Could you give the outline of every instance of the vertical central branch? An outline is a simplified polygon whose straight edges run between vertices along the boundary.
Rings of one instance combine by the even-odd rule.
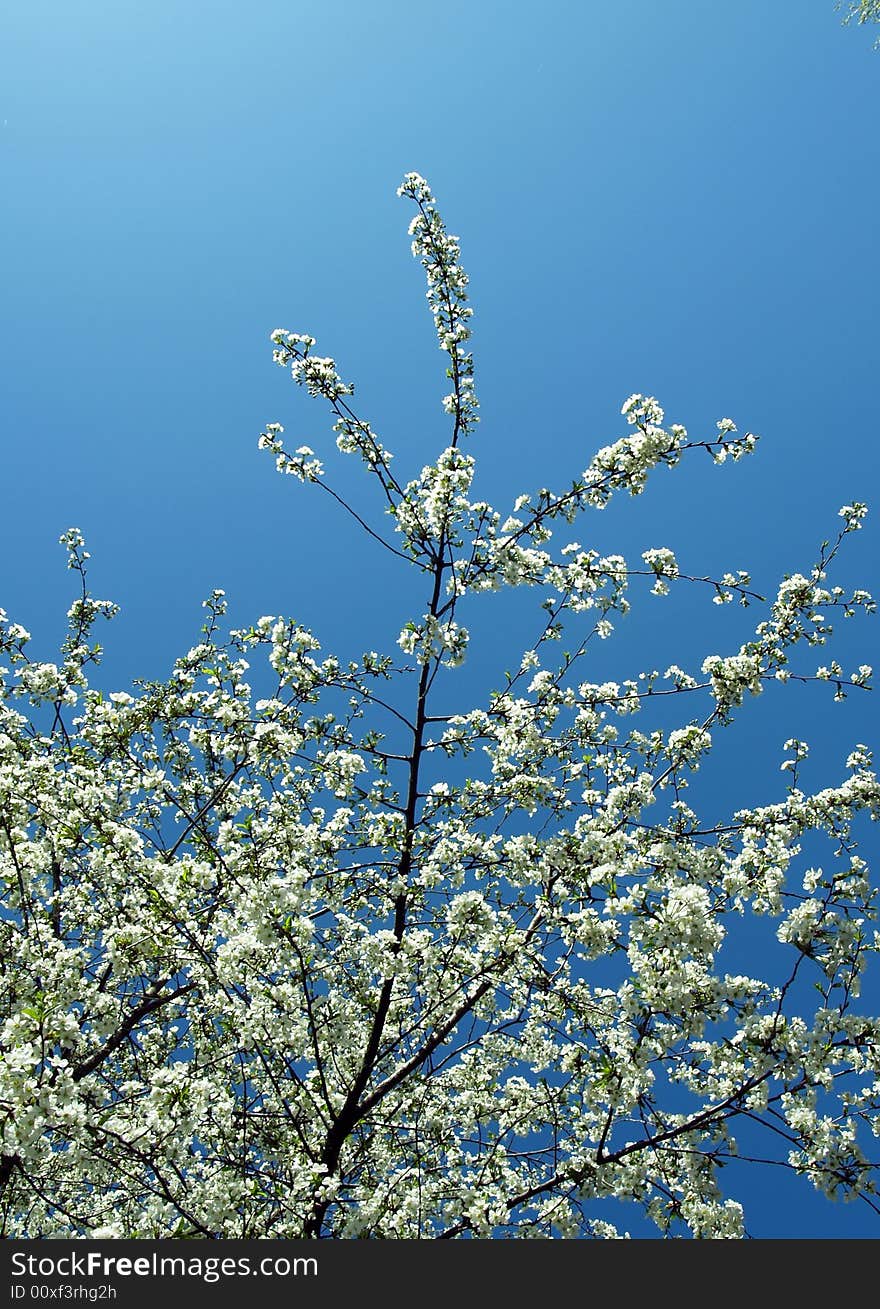
[[[431,681],[432,661],[426,658],[420,669],[412,744],[408,759],[408,772],[403,839],[394,878],[401,887],[394,900],[393,951],[398,952],[405,933],[408,904],[408,886],[412,869],[419,794],[419,779],[427,717],[427,700]],[[361,1064],[342,1105],[329,1128],[321,1158],[328,1177],[336,1171],[345,1141],[362,1116],[361,1099],[375,1068],[381,1041],[390,1009],[394,985],[394,975],[383,978]],[[448,565],[444,557],[448,546],[444,527],[434,556],[433,585],[428,613],[435,619],[440,606],[443,577]],[[304,1237],[319,1237],[330,1200],[317,1198],[304,1227]]]

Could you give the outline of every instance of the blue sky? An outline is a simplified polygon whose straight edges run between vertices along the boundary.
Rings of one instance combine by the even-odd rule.
[[[562,484],[623,429],[619,405],[633,390],[652,394],[696,435],[726,415],[763,436],[757,455],[731,469],[702,461],[658,478],[647,494],[592,519],[590,545],[629,554],[669,544],[689,572],[749,568],[765,594],[785,572],[809,568],[842,503],[858,497],[880,508],[876,407],[880,66],[869,29],[841,28],[831,0],[742,0],[735,3],[453,0],[439,7],[405,0],[187,3],[7,4],[0,19],[0,145],[3,173],[3,512],[0,516],[0,602],[49,658],[73,592],[57,537],[72,524],[87,536],[95,592],[123,605],[106,637],[108,685],[161,676],[198,635],[202,600],[216,585],[228,591],[234,621],[287,612],[317,630],[326,649],[389,648],[407,614],[391,557],[371,549],[313,492],[277,475],[255,443],[265,422],[283,421],[292,443],[330,449],[329,422],[272,364],[268,334],[276,325],[311,333],[358,387],[357,403],[411,476],[446,442],[443,370],[405,230],[411,214],[394,190],[410,168],[428,177],[471,274],[477,387],[484,416],[475,443],[482,493],[502,504],[532,486]],[[712,783],[716,803],[744,804],[779,798],[781,742],[797,730],[812,741],[817,786],[836,781],[852,740],[876,741],[879,711],[866,695],[839,707],[814,691],[748,707]],[[609,674],[690,662],[748,637],[744,616],[685,598],[644,603],[609,650]],[[869,1213],[821,1204],[776,1178],[789,1201],[770,1205],[757,1187],[750,1227],[759,1236],[877,1235]],[[847,553],[840,580],[880,590],[876,525],[870,519]],[[499,662],[507,612],[501,607],[468,672],[476,689]],[[843,636],[844,661],[878,663],[876,619]],[[338,485],[360,495],[356,469],[343,464]]]

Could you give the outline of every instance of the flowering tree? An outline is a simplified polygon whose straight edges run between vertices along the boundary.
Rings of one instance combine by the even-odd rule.
[[[876,1209],[876,1167],[867,1153],[880,1099],[880,1021],[859,1009],[860,979],[877,951],[876,898],[855,842],[863,817],[880,813],[880,788],[863,745],[822,791],[800,789],[804,742],[786,742],[790,786],[782,801],[710,821],[688,804],[688,782],[745,700],[770,683],[824,681],[839,699],[871,673],[802,659],[831,636],[831,616],[875,608],[866,591],[846,592],[827,578],[844,539],[862,524],[863,505],[844,506],[840,531],[807,572],[784,578],[772,603],[754,594],[747,573],[685,577],[669,549],[649,549],[635,565],[580,545],[571,533],[617,494],[639,495],[653,469],[707,450],[717,464],[749,454],[757,439],[726,420],[697,440],[642,394],[623,404],[627,430],[566,487],[521,495],[509,516],[470,496],[475,457],[464,448],[477,423],[465,274],[424,179],[409,173],[399,192],[416,207],[410,230],[447,367],[449,444],[414,480],[399,480],[391,454],[352,405],[352,390],[308,335],[273,331],[274,360],[331,409],[338,450],[358,458],[387,523],[337,493],[310,447],[287,451],[278,423],[260,436],[281,470],[335,498],[417,578],[425,597],[391,649],[342,663],[297,622],[271,615],[224,635],[224,593],[211,594],[201,642],[176,662],[171,678],[105,696],[86,679],[101,653],[92,629],[115,608],[88,593],[84,541],[75,529],[62,538],[79,585],[58,664],[31,660],[26,630],[2,617],[3,691],[0,725],[0,873],[3,891],[0,1212],[5,1237],[616,1237],[627,1205],[644,1211],[662,1236],[741,1237],[745,1215],[720,1172],[733,1155],[769,1157],[832,1196],[859,1197]],[[759,607],[760,621],[739,649],[622,682],[589,680],[590,657],[628,608],[637,578],[661,596],[674,586],[700,586],[715,603]],[[482,592],[517,587],[537,597],[535,631],[489,698],[475,707],[454,699]],[[730,973],[724,960],[755,919],[773,927],[754,970]],[[259,699],[247,680],[252,677],[273,680]]]

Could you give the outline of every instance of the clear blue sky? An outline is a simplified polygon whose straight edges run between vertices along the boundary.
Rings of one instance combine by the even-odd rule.
[[[292,443],[330,449],[329,423],[271,362],[270,329],[308,330],[358,385],[358,404],[411,476],[447,441],[439,400],[445,381],[405,230],[411,214],[394,190],[407,169],[426,175],[461,246],[472,283],[483,493],[499,501],[580,472],[594,449],[623,433],[619,405],[634,390],[653,394],[696,434],[726,415],[763,436],[755,458],[721,470],[706,461],[658,478],[647,495],[594,518],[590,545],[631,554],[669,544],[691,572],[749,568],[766,592],[784,572],[808,568],[843,502],[859,497],[880,511],[877,416],[880,58],[868,29],[841,29],[831,0],[607,1],[396,0],[238,3],[12,1],[0,15],[0,144],[3,178],[1,605],[33,631],[39,653],[50,659],[72,591],[57,536],[76,524],[92,549],[94,591],[124,607],[107,638],[106,681],[161,676],[198,635],[202,600],[215,585],[227,589],[234,620],[292,613],[341,653],[391,646],[404,616],[392,569],[312,492],[278,476],[255,442],[265,422],[283,421]],[[714,779],[715,801],[738,805],[782,796],[781,741],[796,731],[813,742],[816,785],[838,781],[849,742],[877,743],[876,698],[835,706],[816,693],[749,706]],[[609,651],[609,673],[696,662],[749,636],[742,616],[684,599],[644,604]],[[828,1206],[778,1178],[788,1209],[754,1189],[749,1228],[758,1236],[877,1236],[868,1211]],[[877,525],[870,520],[849,551],[841,579],[880,590]],[[876,620],[846,636],[845,659],[879,664]],[[504,621],[474,650],[473,686],[503,652]],[[353,467],[339,481],[358,493]]]

